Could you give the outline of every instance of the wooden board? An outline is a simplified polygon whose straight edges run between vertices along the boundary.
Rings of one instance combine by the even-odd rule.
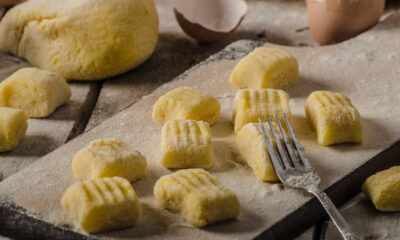
[[[244,239],[259,237],[269,237],[279,239],[293,237],[323,217],[324,213],[315,199],[301,192],[276,184],[261,183],[253,175],[250,169],[242,162],[238,160],[233,140],[231,117],[232,100],[237,89],[228,82],[229,74],[239,59],[261,43],[250,41],[239,41],[186,72],[173,81],[164,85],[135,104],[21,171],[0,183],[0,192],[4,200],[3,206],[9,204],[21,207],[37,218],[52,224],[68,223],[69,221],[59,203],[63,190],[76,181],[72,175],[70,165],[73,155],[93,139],[116,136],[144,153],[148,159],[149,173],[141,180],[133,184],[144,207],[144,215],[142,221],[135,228],[96,235],[98,239],[115,239],[131,237],[147,239],[185,239],[189,237],[204,239],[217,239],[221,238]],[[362,181],[371,173],[394,164],[400,151],[399,139],[400,133],[400,110],[397,105],[400,101],[398,78],[400,62],[400,13],[397,13],[373,29],[352,40],[332,46],[316,48],[287,47],[268,45],[284,49],[296,56],[301,65],[301,78],[289,91],[291,98],[290,104],[294,117],[295,129],[312,164],[322,177],[322,185],[331,195],[335,201],[342,202],[346,201],[358,193]],[[152,189],[154,182],[169,171],[161,167],[157,150],[161,126],[154,123],[151,119],[151,108],[157,98],[169,90],[183,85],[193,87],[209,93],[219,99],[223,107],[220,121],[212,127],[216,165],[210,171],[238,195],[243,209],[238,221],[231,221],[200,229],[188,227],[180,217],[160,208],[153,200]],[[351,98],[363,117],[364,141],[361,145],[341,145],[330,147],[319,147],[315,141],[315,135],[306,122],[303,109],[306,97],[312,90],[323,89],[342,92]]]

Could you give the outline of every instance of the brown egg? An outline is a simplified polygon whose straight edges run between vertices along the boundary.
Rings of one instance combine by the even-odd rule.
[[[311,32],[315,40],[322,45],[330,44],[340,42],[351,38],[368,29],[378,22],[384,10],[385,0],[307,0],[307,5],[308,21]]]
[[[235,30],[240,24],[247,12],[247,3],[243,0],[174,0],[174,10],[177,21],[184,32],[193,38],[201,42],[212,42],[217,41],[227,36]]]

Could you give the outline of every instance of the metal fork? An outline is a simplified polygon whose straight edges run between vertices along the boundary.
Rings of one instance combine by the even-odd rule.
[[[273,126],[270,115],[267,116],[268,121],[279,155],[277,153],[273,145],[268,137],[261,118],[259,120],[261,128],[272,163],[279,178],[285,185],[295,188],[300,188],[316,196],[331,218],[345,240],[356,240],[358,239],[347,222],[346,221],[330,199],[318,186],[320,182],[320,178],[311,166],[301,146],[287,117],[286,113],[283,114],[288,131],[294,144],[294,148],[288,137],[277,114],[275,116],[285,147],[282,145],[281,140]]]

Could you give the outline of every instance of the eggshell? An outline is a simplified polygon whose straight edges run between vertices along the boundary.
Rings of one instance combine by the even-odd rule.
[[[241,0],[174,0],[174,10],[176,18],[180,26],[185,33],[201,42],[212,42],[217,41],[227,36],[235,30],[240,24],[247,12],[248,7],[245,1]]]
[[[330,44],[340,42],[351,38],[368,29],[378,22],[383,12],[385,4],[385,0],[307,0],[307,5],[308,21],[311,32],[315,40],[322,45]]]

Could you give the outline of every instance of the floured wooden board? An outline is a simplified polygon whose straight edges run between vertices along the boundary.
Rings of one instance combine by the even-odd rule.
[[[148,159],[148,175],[133,185],[143,205],[143,217],[140,223],[133,228],[95,235],[100,239],[118,239],[127,238],[150,239],[247,239],[259,236],[280,239],[285,239],[296,235],[323,216],[323,212],[317,202],[305,193],[276,184],[261,183],[252,173],[249,167],[241,161],[234,144],[233,127],[231,123],[232,101],[237,89],[228,82],[229,75],[238,60],[261,43],[251,41],[239,41],[186,72],[175,80],[161,87],[135,104],[21,171],[0,183],[0,191],[5,205],[17,205],[27,210],[31,215],[55,225],[64,226],[71,223],[71,219],[66,216],[59,202],[64,190],[76,181],[73,177],[70,165],[74,154],[96,138],[117,137],[143,153]],[[301,67],[301,79],[288,91],[291,97],[290,106],[292,110],[294,127],[310,161],[322,178],[322,187],[333,193],[334,199],[342,201],[347,200],[359,192],[360,185],[366,176],[395,162],[393,156],[400,151],[398,141],[400,137],[400,107],[399,83],[400,65],[400,13],[397,13],[370,31],[352,40],[333,46],[314,48],[282,47],[275,45],[266,45],[282,48],[293,54],[299,60]],[[155,203],[152,192],[155,181],[161,176],[170,172],[161,166],[158,152],[161,127],[152,121],[151,116],[152,106],[159,96],[178,86],[189,86],[208,93],[217,98],[222,106],[221,118],[212,128],[215,159],[215,165],[210,171],[226,186],[238,195],[241,205],[241,214],[238,220],[226,222],[199,229],[188,226],[181,217],[162,209]],[[307,124],[303,110],[306,98],[312,91],[319,89],[337,91],[349,96],[362,115],[364,131],[364,142],[359,145],[341,145],[330,147],[317,146],[314,133]]]

